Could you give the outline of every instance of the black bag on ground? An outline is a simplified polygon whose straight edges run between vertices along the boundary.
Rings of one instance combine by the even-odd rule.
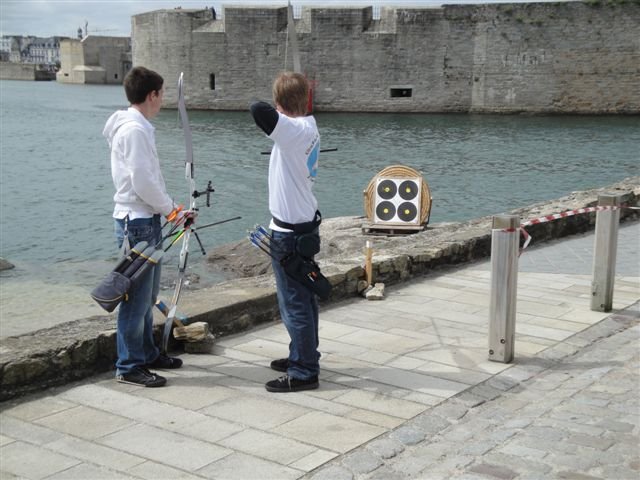
[[[286,274],[303,285],[317,295],[321,300],[327,300],[330,294],[332,286],[325,276],[321,273],[318,265],[312,259],[303,257],[296,253],[292,253],[280,261]]]
[[[100,284],[91,291],[90,295],[100,306],[108,312],[112,312],[121,302],[126,299],[129,290],[131,286],[131,279],[116,271],[112,271],[102,280]]]

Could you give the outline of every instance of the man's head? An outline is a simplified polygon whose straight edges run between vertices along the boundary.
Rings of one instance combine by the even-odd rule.
[[[144,67],[139,66],[131,69],[126,76],[124,80],[124,87],[127,98],[132,105],[141,107],[144,103],[144,110],[143,114],[149,118],[155,116],[160,109],[162,103],[164,79],[157,73]]]
[[[288,72],[283,72],[277,76],[273,84],[273,98],[277,108],[287,115],[295,117],[299,116],[303,116],[307,114],[309,91],[309,84],[306,78],[300,73]]]

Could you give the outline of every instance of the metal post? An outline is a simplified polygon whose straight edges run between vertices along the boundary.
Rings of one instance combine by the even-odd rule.
[[[615,269],[620,212],[619,208],[597,211],[596,218],[595,237],[592,281],[591,286],[591,310],[595,311],[608,312],[612,310]],[[598,205],[619,207],[622,196],[614,194],[603,194],[598,196]]]
[[[510,363],[514,356],[515,326],[518,259],[520,217],[511,215],[493,216],[491,255],[491,281],[489,327],[489,360],[505,363]]]

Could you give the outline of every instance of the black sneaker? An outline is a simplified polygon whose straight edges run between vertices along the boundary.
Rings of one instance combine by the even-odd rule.
[[[287,372],[289,364],[289,362],[288,358],[281,358],[283,359],[279,359],[273,360],[270,364],[270,368],[276,371],[283,372]]]
[[[183,362],[180,358],[174,357],[170,357],[166,355],[161,353],[151,364],[145,366],[149,368],[160,369],[176,369],[182,366]]]
[[[146,387],[160,387],[166,385],[166,378],[150,372],[150,371],[143,367],[136,367],[129,372],[118,376],[116,376],[116,380],[121,383],[131,384]]]
[[[302,380],[291,377],[287,375],[283,375],[277,379],[267,382],[265,385],[266,390],[270,392],[292,392],[316,389],[319,387],[318,377],[315,376],[307,380]]]

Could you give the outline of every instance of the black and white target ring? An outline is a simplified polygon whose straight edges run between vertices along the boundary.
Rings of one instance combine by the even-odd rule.
[[[376,214],[378,218],[384,221],[389,221],[394,217],[396,212],[396,208],[392,202],[387,201],[383,201],[378,204],[376,208]]]

